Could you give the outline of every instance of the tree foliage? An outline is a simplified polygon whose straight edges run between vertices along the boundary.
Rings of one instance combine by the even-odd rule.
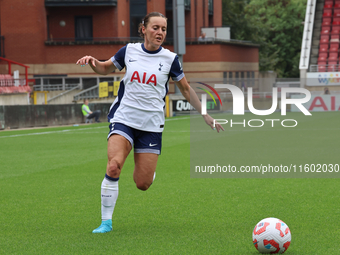
[[[239,1],[231,1],[223,0],[223,21],[224,25],[231,25],[231,33],[232,39],[245,40],[249,40],[260,45],[259,55],[260,59],[259,63],[260,67],[260,71],[273,70],[277,72],[279,77],[299,77],[299,60],[303,30],[303,24],[306,5],[305,1],[299,0],[261,0]]]
[[[230,26],[231,28],[231,37],[232,39],[243,40],[249,40],[251,39],[250,34],[250,27],[249,27],[247,19],[245,17],[245,8],[249,2],[249,0],[244,1],[230,0],[222,0],[223,2],[222,17],[222,21],[224,26]]]

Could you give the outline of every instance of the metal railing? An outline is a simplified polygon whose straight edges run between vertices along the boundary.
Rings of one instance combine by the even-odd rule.
[[[108,81],[108,82],[119,81],[121,77],[119,76],[115,76],[95,77],[97,76],[89,77],[57,77],[53,76],[51,77],[46,76],[44,77],[34,77],[35,81],[35,85],[33,87],[33,91],[63,91],[70,90],[75,88],[84,89],[90,88],[97,85],[101,82]]]
[[[339,64],[327,64],[323,65],[310,65],[310,67],[309,71],[312,72],[338,72],[340,71]]]
[[[85,42],[99,42],[97,43],[104,42],[118,42],[116,43],[123,42],[144,42],[144,40],[140,37],[92,37],[90,40],[86,41],[82,40]],[[67,38],[50,38],[44,42],[74,42],[75,44],[80,43],[81,43],[81,41],[79,42],[76,37],[71,37]]]
[[[66,6],[116,6],[117,4],[117,0],[45,0],[45,6],[49,7]]]
[[[71,37],[73,38],[49,38],[45,41],[45,45],[89,45],[93,44],[97,45],[106,44],[125,44],[130,43],[143,42],[143,39],[140,37],[92,37],[94,38],[84,40],[84,39],[80,40],[75,37]]]
[[[5,87],[20,86],[24,86],[28,85],[26,83],[26,79],[16,79],[12,78],[14,79],[0,79],[0,87]]]
[[[108,82],[109,84],[109,86],[113,86],[114,82],[116,81],[120,81],[121,76],[115,76],[113,77],[97,77],[96,85],[82,91],[74,95],[74,100],[72,101],[76,101],[86,99],[95,99],[99,98],[99,83],[102,82]],[[113,92],[114,91],[110,92],[108,97],[110,98],[114,97]]]
[[[95,85],[97,86],[94,86],[74,95],[74,101],[76,101],[86,99],[95,99],[99,98],[99,85]]]
[[[71,92],[77,89],[80,89],[80,86],[81,85],[77,86],[71,89],[66,91],[67,92],[60,93],[60,94],[53,97],[47,100],[47,103],[49,103],[54,100],[61,97],[66,95]]]
[[[49,39],[45,41],[45,45],[91,45],[114,44],[121,44],[119,45],[130,43],[144,42],[142,38],[138,37],[104,37],[100,38],[93,38],[90,40],[85,40],[79,41],[75,38],[57,38]],[[238,44],[255,46],[257,45],[250,41],[245,41],[233,39],[228,39],[228,40],[211,37],[207,37],[203,40],[199,40],[198,38],[186,38],[186,44],[210,44],[219,43]],[[174,39],[169,37],[165,39],[163,45],[172,45]]]
[[[36,91],[63,91],[72,89],[76,87],[82,88],[83,84],[83,82],[81,78],[77,78],[59,77],[35,77],[35,85],[33,86],[33,90]]]

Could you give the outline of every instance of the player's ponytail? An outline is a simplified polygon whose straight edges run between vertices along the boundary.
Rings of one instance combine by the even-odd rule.
[[[143,18],[143,19],[141,23],[140,23],[138,28],[138,32],[141,38],[142,37],[144,40],[144,35],[142,31],[143,25],[146,28],[148,24],[151,17],[161,17],[167,20],[167,19],[162,13],[156,12],[152,12],[148,14]]]

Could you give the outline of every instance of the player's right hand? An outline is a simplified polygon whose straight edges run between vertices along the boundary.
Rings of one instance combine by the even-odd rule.
[[[79,63],[82,67],[83,66],[90,64],[95,67],[96,67],[96,63],[95,65],[96,59],[94,57],[90,56],[85,56],[81,58],[76,62],[77,66]]]
[[[218,134],[220,130],[223,130],[224,132],[224,129],[221,124],[220,124],[213,119],[210,115],[206,114],[207,115],[202,115],[207,125],[209,125],[213,130],[217,130]]]

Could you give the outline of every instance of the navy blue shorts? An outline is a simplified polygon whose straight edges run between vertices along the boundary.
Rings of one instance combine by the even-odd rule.
[[[110,130],[107,139],[114,134],[118,134],[126,138],[130,143],[133,148],[135,153],[152,153],[160,155],[161,154],[162,140],[162,133],[155,132],[151,132],[139,130],[132,128],[121,123],[111,123],[109,126]]]

